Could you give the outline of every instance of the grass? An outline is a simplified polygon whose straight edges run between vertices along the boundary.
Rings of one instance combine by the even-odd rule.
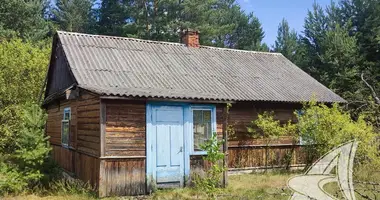
[[[294,174],[284,173],[269,173],[265,174],[253,174],[235,175],[229,176],[229,185],[227,188],[219,190],[216,195],[217,199],[229,200],[236,199],[269,199],[288,199],[290,192],[286,187],[287,179]],[[97,199],[93,194],[84,192],[75,187],[71,190],[66,188],[55,193],[43,191],[38,194],[27,194],[16,196],[9,196],[2,199],[9,200],[27,199],[34,200],[40,199],[45,200],[93,200]],[[207,199],[206,194],[200,191],[197,191],[191,188],[181,188],[179,189],[173,189],[159,190],[149,196],[129,197],[117,197],[105,198],[105,200],[130,199],[145,199],[156,200],[199,199]],[[64,185],[66,184],[59,183],[59,185]],[[71,194],[73,193],[80,193],[78,194]]]
[[[289,199],[291,192],[286,186],[288,179],[296,173],[276,172],[270,172],[268,173],[233,175],[229,176],[229,186],[216,192],[215,199],[226,200],[233,200],[237,199],[244,200],[254,199],[269,200],[274,200]],[[16,196],[9,196],[2,199],[9,200],[27,199],[34,200],[40,199],[45,200],[94,200],[98,198],[86,188],[80,188],[79,184],[76,183],[70,186],[65,183],[57,183],[53,188],[55,187],[56,192],[42,191],[36,192],[33,194],[27,194]],[[117,197],[105,198],[105,200],[131,199],[168,200],[172,200],[183,199],[187,200],[194,199],[207,199],[206,194],[201,191],[197,191],[191,188],[181,188],[179,189],[175,189],[159,190],[149,196],[129,197]],[[369,198],[368,199],[380,199],[380,185],[372,185],[368,186],[362,183],[357,182],[354,186],[361,194]],[[380,183],[380,171],[375,172],[365,168],[353,174],[360,174],[353,177],[356,180],[363,180],[373,184],[373,182]],[[336,183],[332,183],[325,186],[324,189],[338,198],[342,196],[337,191],[339,190]],[[357,199],[366,199],[366,198],[357,193],[356,195]],[[65,187],[62,189],[57,189],[61,187]]]

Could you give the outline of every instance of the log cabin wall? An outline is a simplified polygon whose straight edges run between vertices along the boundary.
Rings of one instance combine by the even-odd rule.
[[[104,155],[101,159],[100,185],[102,186],[99,190],[99,196],[103,197],[116,195],[120,196],[146,194],[146,180],[145,176],[146,172],[146,155],[145,151],[146,135],[146,105],[144,101],[110,100],[102,100],[104,119]]]
[[[68,100],[58,100],[51,103],[47,106],[48,119],[46,125],[46,134],[50,136],[49,140],[52,147],[52,157],[66,172],[77,177],[83,181],[88,182],[95,188],[97,188],[99,175],[100,135],[100,125],[99,121],[100,113],[100,102],[99,97],[83,91],[78,99]],[[69,137],[69,146],[67,147],[62,146],[61,141],[61,122],[63,118],[63,112],[65,107],[70,107],[71,111],[71,115]]]
[[[258,139],[253,139],[247,131],[247,127],[251,125],[251,121],[257,119],[258,114],[266,111],[270,112],[273,111],[275,115],[275,119],[280,120],[281,123],[286,123],[290,120],[294,122],[296,121],[296,116],[294,115],[294,111],[302,108],[302,104],[290,103],[277,103],[257,102],[253,103],[249,102],[240,102],[231,105],[233,106],[229,109],[228,120],[228,168],[237,168],[241,169],[248,168],[264,168],[266,164],[272,167],[280,167],[285,165],[285,157],[291,152],[292,152],[290,165],[297,166],[304,163],[304,155],[299,145],[294,143],[291,138],[285,136],[271,142],[271,146],[268,151],[269,153],[267,154],[264,140]]]

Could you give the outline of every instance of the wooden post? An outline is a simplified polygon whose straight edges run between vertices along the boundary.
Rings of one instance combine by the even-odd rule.
[[[223,185],[225,188],[228,184],[228,135],[227,131],[228,119],[228,106],[226,103],[225,106],[223,108],[223,127],[222,125],[223,137],[224,141],[223,146],[223,151],[225,155],[224,157],[223,164],[226,170],[223,173]]]
[[[106,196],[107,194],[107,186],[105,182],[106,177],[105,166],[105,160],[100,160],[99,165],[100,163],[98,186],[98,196],[101,198]]]
[[[100,157],[104,157],[105,155],[105,139],[106,119],[106,105],[104,101],[104,100],[101,99],[100,102]]]

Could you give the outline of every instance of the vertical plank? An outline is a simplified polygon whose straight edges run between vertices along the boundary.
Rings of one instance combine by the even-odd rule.
[[[227,168],[226,169],[223,173],[223,185],[225,188],[228,184],[228,173],[227,169],[228,165],[228,136],[227,132],[228,114],[228,106],[227,104],[223,106],[223,122],[222,129],[224,142],[223,145],[223,153],[225,154],[223,162],[223,167]]]
[[[105,153],[105,142],[106,122],[106,105],[103,100],[100,100],[100,156],[103,157],[104,157]]]
[[[99,197],[105,197],[107,193],[107,187],[106,180],[105,180],[107,176],[106,177],[105,162],[106,161],[102,160],[100,161],[99,176],[99,188],[98,193]]]

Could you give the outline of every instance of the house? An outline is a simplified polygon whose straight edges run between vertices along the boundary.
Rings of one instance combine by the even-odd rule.
[[[47,76],[46,91],[43,105],[48,114],[46,131],[53,149],[53,157],[66,171],[82,180],[90,182],[99,192],[99,196],[147,194],[155,188],[181,187],[187,184],[191,173],[208,166],[201,157],[206,153],[199,146],[216,131],[218,137],[226,140],[222,150],[227,153],[225,164],[232,168],[245,168],[261,166],[262,161],[257,159],[260,150],[251,147],[260,146],[260,142],[249,138],[246,133],[246,127],[261,111],[274,110],[278,119],[285,121],[292,119],[292,113],[301,106],[300,102],[307,101],[314,97],[321,102],[344,102],[344,100],[304,72],[279,53],[256,52],[201,46],[198,41],[199,33],[194,31],[185,31],[183,38],[184,43],[170,43],[118,37],[84,34],[58,31],[54,38],[50,64]],[[280,153],[283,145],[291,143],[285,139],[278,142]],[[226,136],[229,127],[234,127],[233,135]],[[228,179],[225,173],[224,182]],[[238,160],[243,161],[238,165]]]

